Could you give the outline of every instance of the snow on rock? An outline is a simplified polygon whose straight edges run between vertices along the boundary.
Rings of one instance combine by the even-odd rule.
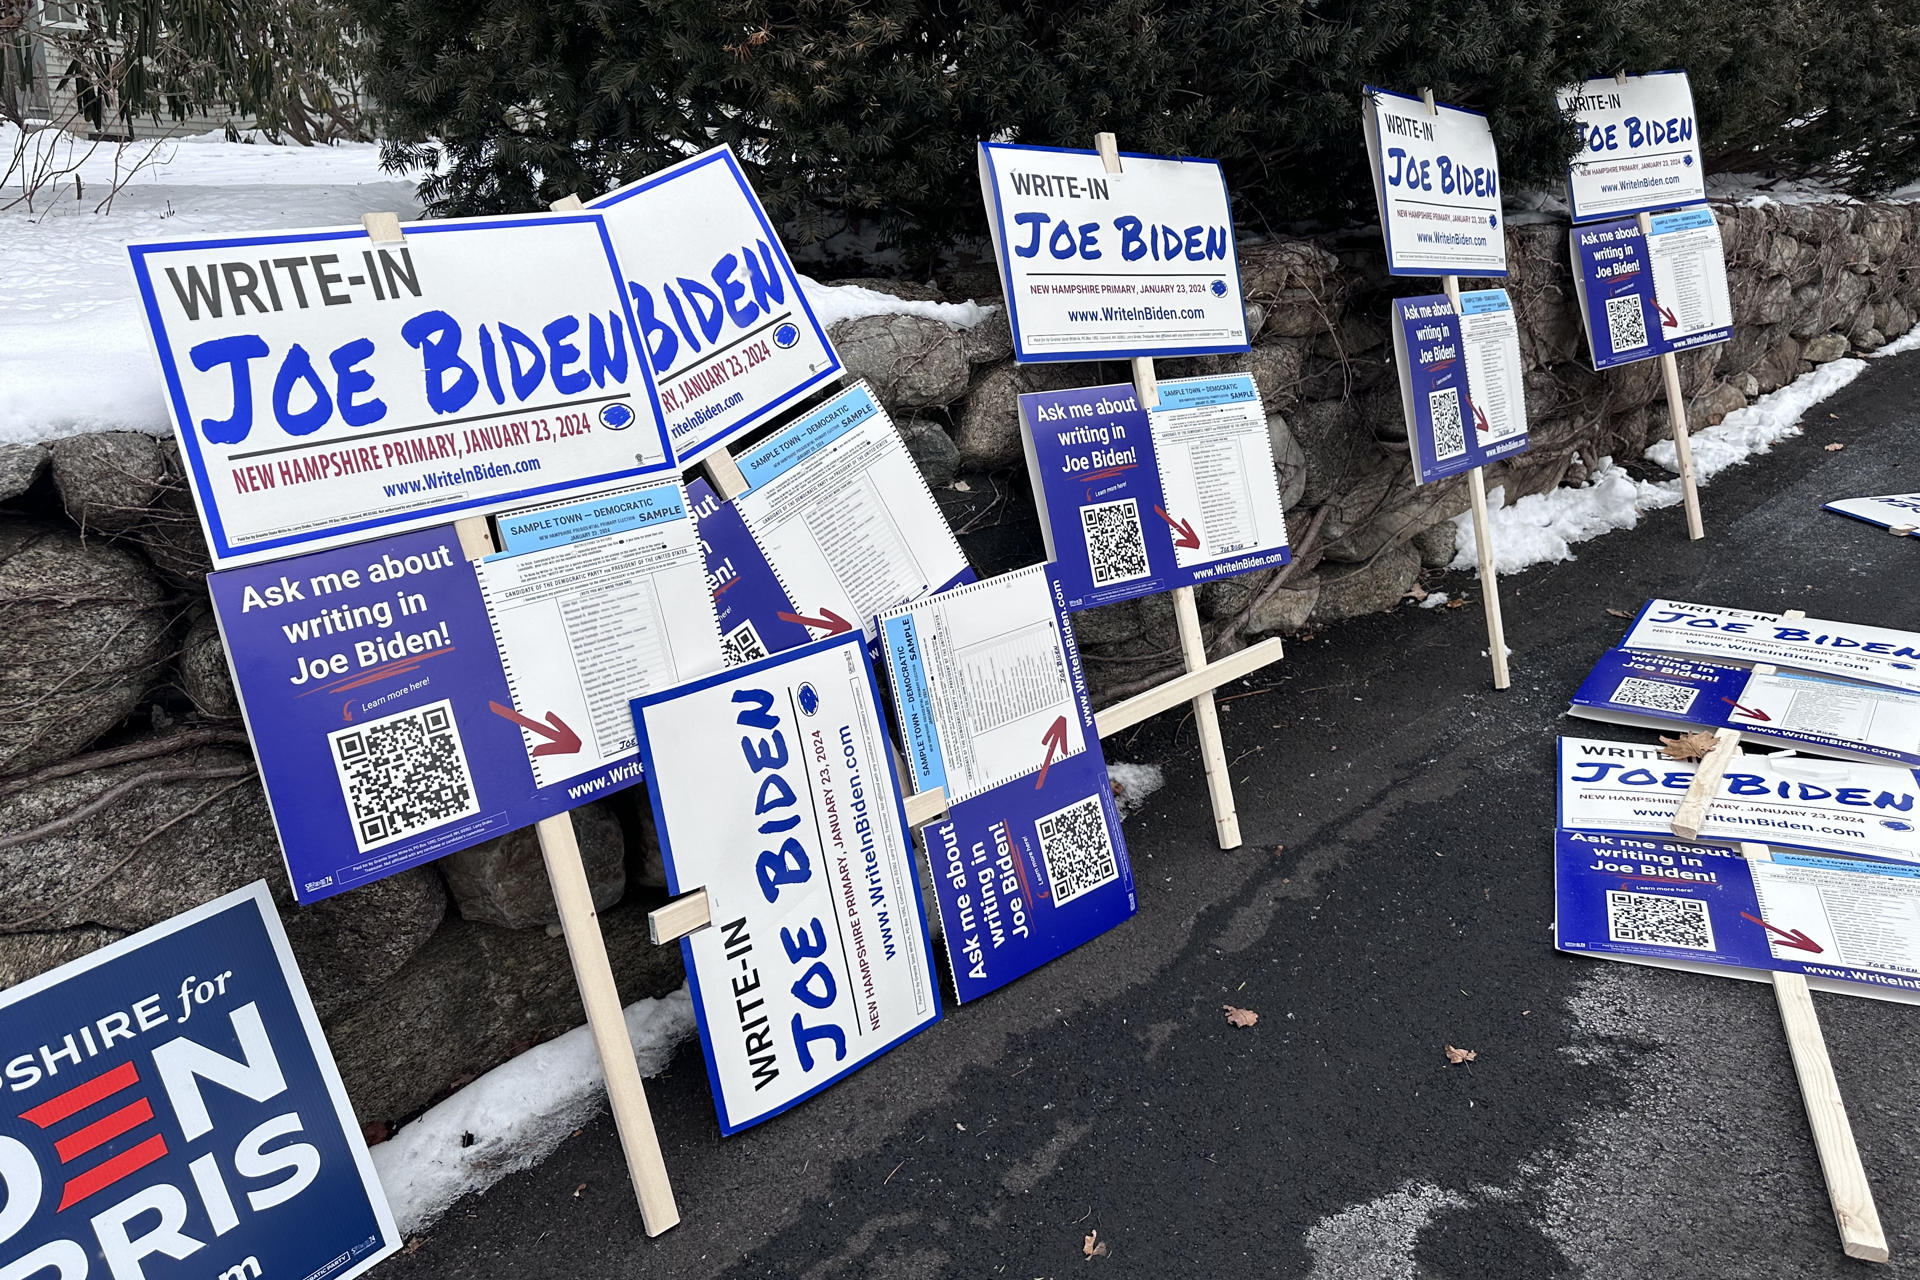
[[[357,223],[365,212],[391,210],[407,221],[419,216],[412,185],[380,172],[377,145],[362,144],[309,148],[224,142],[218,136],[92,148],[79,139],[42,132],[59,168],[77,163],[78,184],[66,177],[28,209],[23,203],[0,213],[0,385],[0,442],[25,442],[96,430],[170,431],[160,377],[142,318],[125,247],[128,242]],[[94,212],[112,186],[116,153],[121,170],[135,169],[106,212]],[[0,155],[11,155],[19,135],[0,126]],[[17,187],[0,192],[0,206],[21,194]]]
[[[1116,804],[1122,819],[1139,809],[1150,796],[1164,785],[1164,773],[1158,765],[1119,762],[1108,764],[1109,778],[1115,789]]]
[[[1497,572],[1510,573],[1536,565],[1574,559],[1572,545],[1613,530],[1634,528],[1643,513],[1682,503],[1681,481],[1638,481],[1604,457],[1591,469],[1589,483],[1525,497],[1511,506],[1500,505],[1497,496],[1489,503]],[[1721,424],[1690,434],[1697,484],[1704,485],[1721,471],[1771,449],[1774,442],[1799,433],[1799,420],[1808,410],[1857,378],[1867,367],[1864,361],[1848,358],[1823,365],[1727,416]],[[1478,550],[1470,512],[1457,517],[1456,555],[1449,568],[1459,570],[1475,568]],[[1661,441],[1647,449],[1647,458],[1671,470],[1678,468],[1672,441]]]
[[[606,1087],[588,1027],[582,1026],[511,1059],[435,1106],[370,1151],[402,1234],[412,1236],[431,1226],[459,1197],[484,1191],[507,1174],[536,1166],[603,1107]],[[665,1069],[677,1045],[695,1031],[691,992],[684,986],[665,997],[638,1001],[624,1010],[642,1076],[653,1076]]]
[[[842,321],[883,314],[907,314],[938,320],[956,329],[970,329],[986,321],[998,308],[969,301],[954,303],[902,299],[883,292],[855,285],[824,285],[802,274],[801,279],[810,306],[822,326],[828,328]]]

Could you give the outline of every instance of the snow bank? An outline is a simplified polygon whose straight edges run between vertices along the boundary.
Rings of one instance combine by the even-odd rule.
[[[1683,502],[1679,478],[1659,482],[1635,480],[1607,457],[1592,468],[1588,484],[1525,497],[1511,506],[1497,506],[1498,496],[1489,499],[1497,571],[1508,574],[1534,565],[1574,559],[1572,545],[1613,530],[1633,528],[1644,513]],[[1856,379],[1868,367],[1863,360],[1845,359],[1825,364],[1727,416],[1722,423],[1690,435],[1697,483],[1704,486],[1717,474],[1771,448],[1777,441],[1799,433],[1799,420],[1811,408]],[[1455,519],[1458,535],[1456,556],[1450,569],[1472,569],[1477,564],[1477,546],[1470,512]],[[1673,442],[1663,440],[1648,448],[1646,457],[1669,470],[1678,470]],[[1900,341],[1920,343],[1920,326]]]
[[[822,325],[828,327],[845,320],[880,314],[905,314],[939,320],[955,328],[971,328],[987,320],[998,308],[969,301],[958,303],[904,300],[883,292],[853,285],[828,286],[802,275],[801,279],[810,305]]]
[[[507,1174],[538,1165],[574,1131],[601,1110],[605,1096],[604,1079],[587,1026],[526,1051],[467,1086],[370,1150],[401,1232],[411,1237],[429,1227],[460,1197],[485,1190]],[[666,1067],[676,1046],[695,1031],[691,994],[685,986],[664,998],[640,1000],[624,1010],[642,1076],[656,1076]]]

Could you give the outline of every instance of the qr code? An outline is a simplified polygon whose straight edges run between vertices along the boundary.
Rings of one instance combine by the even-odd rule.
[[[723,637],[723,654],[726,667],[738,666],[769,656],[769,652],[751,621],[747,620]]]
[[[442,701],[347,727],[328,735],[330,750],[350,816],[357,848],[363,853],[441,824],[478,813],[480,808],[469,765],[449,701]]]
[[[1138,506],[1134,499],[1129,498],[1080,508],[1080,512],[1093,585],[1097,587],[1139,579],[1148,575],[1149,569]]]
[[[1604,299],[1610,348],[1615,352],[1619,352],[1642,348],[1648,345],[1643,306],[1638,293]]]
[[[1101,796],[1095,793],[1040,819],[1036,826],[1040,851],[1050,884],[1053,904],[1057,908],[1118,878],[1119,870]]]
[[[1463,455],[1467,446],[1458,388],[1447,387],[1429,392],[1429,411],[1435,460],[1440,461]]]
[[[1612,695],[1612,701],[1621,705],[1641,707],[1677,716],[1685,716],[1691,709],[1698,695],[1697,689],[1683,685],[1635,677],[1624,677]]]
[[[1715,946],[1707,904],[1699,899],[1614,891],[1607,893],[1608,934],[1611,941],[1677,947],[1712,952]]]

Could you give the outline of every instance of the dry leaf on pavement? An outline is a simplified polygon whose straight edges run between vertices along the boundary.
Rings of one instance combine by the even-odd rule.
[[[1230,1025],[1240,1028],[1251,1027],[1257,1023],[1259,1015],[1252,1010],[1240,1008],[1228,1004],[1223,1006],[1226,1020]]]
[[[1630,612],[1612,608],[1607,608],[1605,612],[1616,618],[1631,619],[1634,615]]]
[[[1457,1048],[1449,1044],[1444,1047],[1444,1052],[1449,1064],[1457,1065],[1477,1060],[1477,1050]]]
[[[1088,1233],[1083,1242],[1083,1254],[1089,1260],[1095,1257],[1103,1257],[1108,1255],[1108,1246],[1103,1242],[1099,1242],[1097,1236],[1097,1229]]]
[[[1825,451],[1832,452],[1837,452],[1844,449],[1844,444],[1837,442],[1833,442],[1824,446]]]
[[[1667,759],[1683,761],[1700,761],[1716,746],[1717,737],[1713,732],[1702,730],[1675,737],[1661,736],[1661,755]]]

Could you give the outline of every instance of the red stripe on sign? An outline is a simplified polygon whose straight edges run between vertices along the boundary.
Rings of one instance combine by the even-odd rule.
[[[107,1097],[137,1083],[139,1078],[135,1064],[127,1062],[93,1079],[56,1096],[21,1114],[20,1118],[42,1129],[49,1128]]]
[[[55,1149],[62,1163],[67,1163],[126,1133],[130,1130],[155,1118],[149,1100],[141,1098],[55,1143]]]
[[[164,1136],[156,1135],[67,1182],[57,1211],[63,1211],[167,1155]]]

